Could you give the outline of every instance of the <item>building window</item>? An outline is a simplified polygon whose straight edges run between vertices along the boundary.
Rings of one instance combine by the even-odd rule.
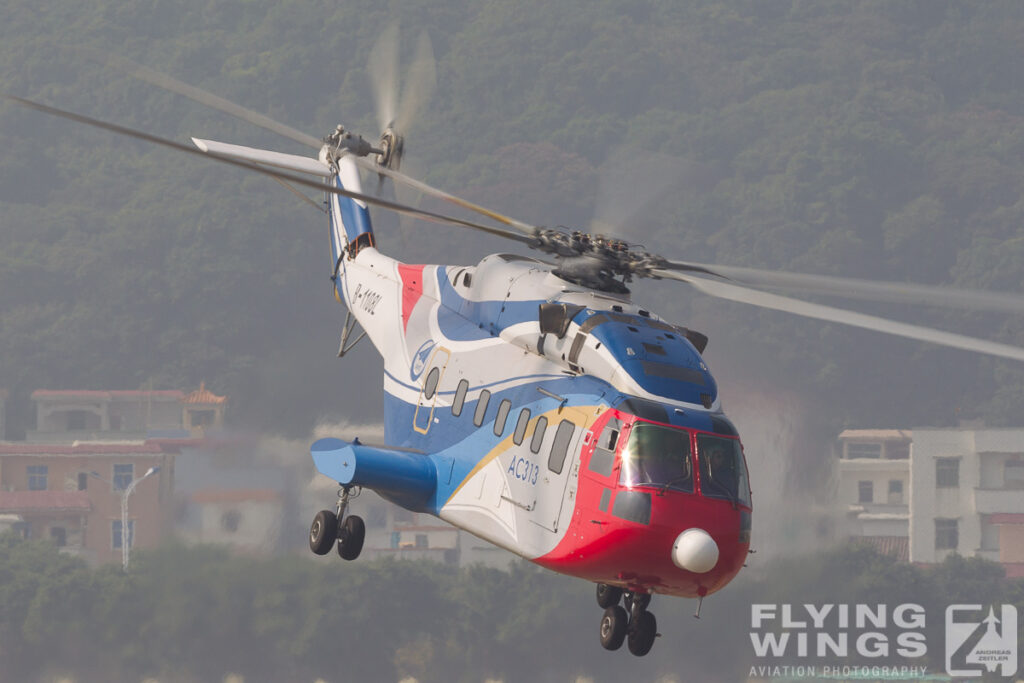
[[[229,533],[234,533],[238,531],[241,519],[241,513],[236,510],[229,510],[224,513],[221,518],[221,525],[223,530]]]
[[[873,503],[873,481],[858,481],[858,503]]]
[[[890,480],[888,490],[888,503],[891,505],[903,505],[903,480]]]
[[[958,546],[958,520],[954,519],[935,519],[935,546],[936,550],[956,550]]]
[[[491,393],[489,390],[482,390],[478,400],[474,416],[474,425],[478,427],[482,425],[485,419]]]
[[[511,401],[507,399],[503,399],[499,405],[493,430],[495,435],[500,437],[504,431],[508,416],[512,406]]]
[[[40,491],[47,490],[47,484],[48,466],[44,465],[27,466],[28,488],[30,490]]]
[[[74,410],[67,413],[67,427],[69,431],[80,431],[86,429],[86,411]]]
[[[77,474],[77,482],[78,490],[81,491],[87,490],[89,474],[88,473],[82,472]]]
[[[910,455],[910,444],[905,442],[889,442],[886,446],[886,458],[891,459],[902,460],[909,459]]]
[[[418,549],[427,549],[429,546],[428,538],[427,534],[415,534],[415,547]]]
[[[467,380],[463,379],[458,383],[452,405],[452,412],[453,416],[457,417],[461,415],[469,385]]]
[[[211,410],[194,410],[189,411],[190,425],[192,427],[209,427],[213,425],[215,415],[215,411]]]
[[[882,444],[879,442],[847,442],[847,458],[881,458],[882,454]]]
[[[122,549],[122,523],[119,519],[111,522],[112,540],[112,549]],[[127,541],[128,548],[133,548],[134,524],[134,520],[128,520]]]
[[[959,486],[959,458],[936,458],[936,488],[955,488]]]
[[[1000,534],[999,530],[1000,526],[992,523],[992,519],[991,515],[983,515],[981,519],[981,550],[986,551],[999,551],[1000,547],[999,538]]]
[[[114,486],[114,490],[119,491],[126,490],[133,480],[133,464],[115,464],[113,467],[113,477],[112,481]]]
[[[1010,489],[1024,489],[1024,460],[1006,460],[1004,467],[1004,487]]]
[[[57,547],[63,547],[67,545],[66,536],[66,528],[57,526],[59,527],[50,527],[50,536]]]

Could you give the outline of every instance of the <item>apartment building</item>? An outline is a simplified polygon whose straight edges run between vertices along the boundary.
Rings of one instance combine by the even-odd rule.
[[[947,555],[979,556],[1003,564],[1009,576],[1024,576],[1024,429],[952,429],[918,428],[911,430],[847,430],[839,435],[838,496],[848,515],[849,532],[902,559],[922,563],[940,563]]]

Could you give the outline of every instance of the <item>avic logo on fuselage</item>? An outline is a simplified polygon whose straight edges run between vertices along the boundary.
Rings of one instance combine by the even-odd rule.
[[[417,350],[414,355],[410,369],[410,379],[415,383],[421,375],[424,370],[431,351],[435,345],[435,341],[427,339]]]

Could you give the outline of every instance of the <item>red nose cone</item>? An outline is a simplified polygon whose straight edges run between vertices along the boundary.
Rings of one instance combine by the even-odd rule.
[[[637,489],[636,493],[650,494],[650,521],[624,519],[587,505],[583,495],[575,512],[572,525],[562,542],[554,551],[537,560],[539,564],[560,572],[598,582],[688,597],[710,594],[724,587],[742,568],[748,551],[750,510],[727,501],[669,490],[663,494],[657,489]]]

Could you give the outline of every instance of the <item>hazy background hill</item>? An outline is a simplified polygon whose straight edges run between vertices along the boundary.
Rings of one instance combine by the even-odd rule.
[[[11,1],[0,24],[0,90],[184,141],[193,135],[302,153],[296,145],[103,67],[80,48],[107,49],[320,136],[341,122],[369,137],[377,135],[366,65],[370,47],[391,19],[401,20],[407,61],[421,28],[429,32],[438,60],[438,88],[407,142],[409,166],[437,186],[475,198],[530,222],[586,227],[609,185],[639,193],[652,174],[637,164],[671,154],[683,170],[669,193],[645,205],[623,232],[625,236],[675,258],[1012,291],[1024,291],[1024,82],[1024,6],[1017,2],[628,2],[319,2],[248,0],[200,3]],[[28,391],[45,387],[110,388],[207,386],[231,396],[235,423],[302,435],[322,417],[377,418],[380,406],[364,389],[380,386],[380,364],[368,343],[342,362],[334,358],[343,310],[331,299],[325,219],[271,181],[4,105],[0,109],[0,384],[13,392],[10,421],[15,437],[29,418]],[[717,302],[672,284],[640,282],[634,294],[662,315],[710,334],[709,361],[721,381],[725,403],[749,392],[798,394],[828,434],[841,426],[913,426],[982,417],[992,424],[1019,423],[1024,403],[1024,369],[1013,363]],[[408,226],[377,212],[380,245],[411,262],[474,262],[488,252],[516,249],[497,240],[427,224]],[[1024,346],[1020,318],[858,305],[859,309]]]

